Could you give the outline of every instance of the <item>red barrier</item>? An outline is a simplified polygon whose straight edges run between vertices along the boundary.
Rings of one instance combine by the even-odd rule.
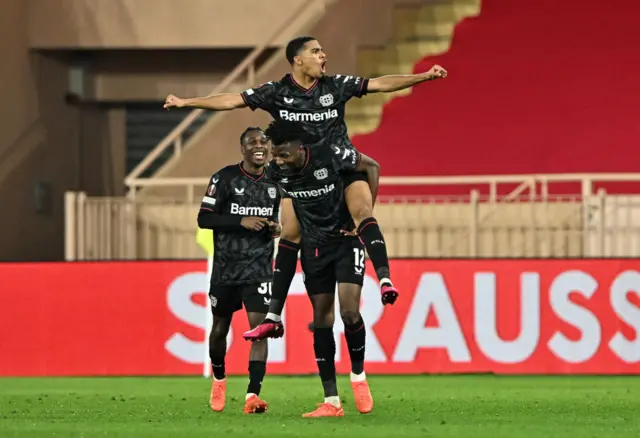
[[[394,307],[382,308],[375,280],[367,276],[361,310],[367,325],[367,370],[371,373],[448,373],[473,372],[518,373],[640,373],[640,260],[530,261],[521,260],[455,261],[394,260],[391,268],[402,296]],[[204,333],[207,278],[203,261],[166,262],[119,262],[0,265],[0,376],[201,374],[205,355]],[[311,316],[300,274],[294,280],[285,314],[286,337],[270,343],[269,373],[315,373],[311,334],[305,328]],[[245,373],[249,346],[239,336],[248,327],[242,311],[235,318],[230,339],[227,369],[232,373]],[[338,322],[338,370],[348,372],[348,355]]]

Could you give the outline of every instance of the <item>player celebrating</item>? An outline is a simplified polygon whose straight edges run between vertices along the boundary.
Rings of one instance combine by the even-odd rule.
[[[352,365],[351,380],[356,406],[361,413],[369,413],[374,406],[364,370],[365,342],[366,333],[362,317],[359,311],[360,297],[364,276],[364,246],[357,236],[346,236],[343,231],[352,229],[353,221],[344,200],[344,180],[341,173],[345,171],[365,171],[372,183],[372,190],[377,191],[378,165],[373,160],[350,149],[337,146],[330,148],[308,148],[304,140],[306,134],[299,124],[278,120],[271,123],[265,132],[272,141],[274,158],[267,169],[267,178],[279,181],[284,203],[291,202],[296,213],[302,230],[301,261],[305,277],[304,282],[313,307],[314,349],[326,400],[305,417],[344,416],[337,390],[335,364],[335,342],[333,334],[335,289],[337,282],[341,317],[345,326],[345,335]]]
[[[209,339],[209,352],[214,376],[210,398],[210,408],[218,412],[224,409],[226,397],[226,377],[225,370],[226,338],[229,331],[233,313],[245,306],[250,326],[255,327],[264,320],[269,307],[271,296],[272,264],[274,249],[273,238],[279,236],[280,228],[277,221],[280,198],[276,185],[266,181],[264,168],[270,148],[268,139],[260,128],[249,128],[240,136],[241,150],[244,159],[241,163],[225,167],[213,175],[202,202],[198,217],[199,228],[214,230],[214,254],[209,295],[213,314],[213,324]],[[262,381],[265,374],[268,349],[266,341],[252,343],[249,360],[249,382],[244,409],[245,413],[261,413],[267,410],[268,404],[259,397]]]
[[[172,95],[167,97],[164,107],[192,107],[221,111],[249,107],[253,110],[259,108],[270,113],[275,120],[286,120],[298,123],[315,139],[310,144],[316,143],[320,147],[336,146],[355,152],[347,134],[347,128],[344,120],[345,104],[353,97],[361,97],[368,93],[396,91],[411,87],[422,82],[446,77],[447,73],[441,66],[434,66],[428,72],[412,75],[390,75],[369,79],[346,75],[325,76],[327,57],[318,41],[312,37],[299,37],[289,42],[286,48],[287,59],[292,67],[292,71],[277,82],[270,82],[241,93],[223,93],[200,98],[182,99]],[[346,202],[360,237],[364,243],[379,280],[384,304],[393,304],[398,294],[391,280],[385,241],[378,225],[373,216],[373,209],[376,193],[372,193],[366,182],[357,180],[357,176],[347,176],[351,179],[345,194]],[[283,281],[275,282],[279,286],[273,290],[274,297],[270,311],[270,319],[279,321],[290,284],[294,276],[300,237],[299,225],[292,208],[284,204],[281,211],[282,237],[276,261],[275,277],[281,277]]]

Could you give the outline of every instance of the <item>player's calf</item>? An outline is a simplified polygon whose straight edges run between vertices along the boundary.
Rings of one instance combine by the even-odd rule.
[[[209,336],[209,353],[213,376],[210,397],[210,406],[212,410],[219,412],[224,409],[226,401],[226,370],[225,366],[226,346],[226,337],[229,329],[230,319],[214,315],[214,319],[212,329]]]
[[[348,311],[343,311],[341,315],[345,326],[345,334],[351,362],[351,369],[350,378],[356,407],[360,413],[369,413],[373,408],[373,399],[369,387],[364,369],[365,350],[366,338],[366,329],[360,313],[356,311]]]
[[[317,364],[324,392],[324,403],[317,404],[317,409],[311,412],[302,415],[306,418],[345,416],[338,393],[337,386],[335,363],[335,350],[336,352],[335,340],[332,327],[314,327],[314,350]]]

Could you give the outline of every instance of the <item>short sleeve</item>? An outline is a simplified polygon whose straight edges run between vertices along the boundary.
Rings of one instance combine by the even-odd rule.
[[[353,97],[359,98],[367,94],[367,88],[369,79],[356,76],[347,76],[338,74],[330,78],[331,79],[340,92],[340,97],[342,101],[346,102]]]
[[[354,171],[358,167],[361,157],[360,153],[356,150],[352,148],[339,147],[334,145],[330,147],[333,151],[332,158],[332,162],[335,170],[339,172],[342,171]]]
[[[275,84],[272,82],[268,82],[257,87],[248,89],[242,92],[241,95],[244,101],[250,109],[254,111],[259,108],[267,111],[275,92]]]

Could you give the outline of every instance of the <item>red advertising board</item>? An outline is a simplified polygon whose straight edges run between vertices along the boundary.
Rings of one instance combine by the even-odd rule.
[[[401,295],[394,307],[382,307],[375,279],[366,277],[361,310],[367,327],[367,370],[371,373],[464,373],[475,372],[557,374],[569,373],[640,374],[640,260],[441,260],[393,260],[391,268]],[[181,375],[202,373],[206,355],[205,328],[207,322],[206,293],[208,281],[205,261],[171,261],[163,262],[109,262],[0,265],[0,376],[110,375]],[[269,373],[299,374],[316,372],[311,333],[306,329],[311,313],[300,273],[294,280],[284,314],[286,334],[283,339],[270,341]],[[234,319],[228,345],[227,370],[234,374],[246,373],[248,346],[240,334],[249,327],[242,311]],[[339,321],[335,329],[338,340],[337,365],[340,372],[349,371],[349,360]]]

